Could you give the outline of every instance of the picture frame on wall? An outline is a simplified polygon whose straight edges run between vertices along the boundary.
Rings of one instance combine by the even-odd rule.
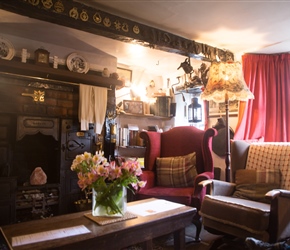
[[[144,111],[143,102],[141,101],[124,100],[123,101],[123,109],[125,113],[134,114],[143,115],[144,113],[143,109]]]
[[[225,103],[217,103],[213,101],[209,101],[208,104],[208,117],[213,117],[224,116],[225,114]],[[239,105],[239,101],[237,100],[233,101],[229,101],[229,116],[236,116],[238,115]]]
[[[132,70],[117,67],[117,72],[115,73],[117,73],[119,77],[119,81],[120,80],[125,82],[125,87],[129,87],[131,86],[132,78]]]

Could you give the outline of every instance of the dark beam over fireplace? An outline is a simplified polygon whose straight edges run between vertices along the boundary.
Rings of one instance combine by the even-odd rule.
[[[178,36],[174,34],[158,29],[127,19],[94,8],[71,0],[34,1],[18,0],[0,0],[0,8],[12,12],[22,15],[76,29],[88,32],[93,34],[110,38],[124,42],[132,42],[137,43],[143,46],[168,52],[209,61],[215,60],[217,55],[222,61],[229,60],[234,60],[234,56],[232,52],[214,47]],[[200,56],[201,52],[204,56]]]

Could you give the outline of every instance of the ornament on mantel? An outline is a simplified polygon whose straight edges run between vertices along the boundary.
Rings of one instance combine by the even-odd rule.
[[[110,74],[110,77],[116,80],[120,79],[119,78],[119,77],[118,73],[114,72],[115,73]]]
[[[105,77],[109,77],[110,75],[108,68],[104,68],[102,72],[102,76]]]

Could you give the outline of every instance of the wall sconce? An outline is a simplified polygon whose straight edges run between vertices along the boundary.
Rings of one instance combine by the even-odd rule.
[[[188,122],[195,122],[193,123],[201,122],[202,120],[202,108],[200,104],[198,102],[198,98],[194,97],[193,99],[192,97],[192,102],[188,107]]]

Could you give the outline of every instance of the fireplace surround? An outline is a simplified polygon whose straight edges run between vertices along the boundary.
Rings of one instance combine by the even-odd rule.
[[[15,147],[13,161],[12,175],[18,177],[18,185],[22,186],[25,185],[29,185],[30,175],[36,167],[41,167],[47,176],[47,183],[59,183],[60,164],[59,147],[59,119],[55,118],[36,117],[28,116],[17,116],[17,130]]]
[[[32,203],[22,198],[29,197],[28,193],[42,193],[48,203],[55,207],[53,215],[76,212],[74,201],[84,198],[84,194],[77,185],[77,174],[70,169],[72,161],[76,155],[85,151],[94,152],[101,149],[105,151],[106,157],[113,153],[114,147],[111,143],[109,121],[107,117],[102,135],[95,135],[93,125],[86,131],[80,131],[80,125],[78,121],[79,83],[108,87],[108,94],[107,113],[115,112],[115,87],[123,82],[110,78],[104,78],[93,72],[89,72],[85,75],[72,72],[62,68],[56,70],[49,67],[41,67],[30,62],[22,63],[16,58],[9,61],[0,59],[0,173],[0,226],[20,221],[17,216],[26,210],[26,215],[33,213],[39,215],[47,208],[43,209],[38,204],[45,204],[41,201]],[[30,176],[35,167],[42,167],[47,176],[47,181],[45,185],[35,186],[29,185]],[[35,101],[30,95],[36,91],[44,92],[45,97],[43,102]]]

